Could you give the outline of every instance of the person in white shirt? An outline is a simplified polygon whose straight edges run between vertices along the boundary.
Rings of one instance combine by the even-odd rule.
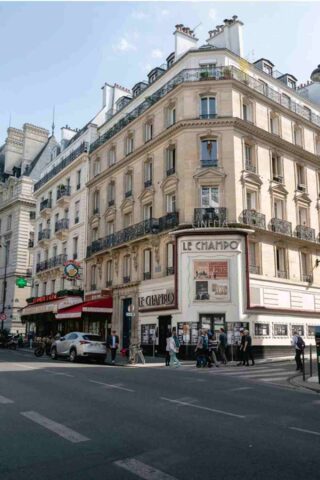
[[[107,348],[111,350],[111,358],[112,364],[115,364],[115,359],[117,350],[119,346],[119,338],[116,331],[114,329],[112,332],[112,335],[109,335],[107,339]]]

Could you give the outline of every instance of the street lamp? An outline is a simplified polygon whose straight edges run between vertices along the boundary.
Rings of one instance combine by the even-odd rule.
[[[318,65],[318,67],[312,72],[310,77],[312,81],[316,83],[320,83],[320,65]]]
[[[0,243],[0,248],[4,248],[5,250],[5,257],[4,276],[3,282],[2,297],[2,308],[1,331],[3,331],[4,323],[5,306],[7,287],[7,274],[8,254],[8,243],[9,242],[5,241],[4,245]]]

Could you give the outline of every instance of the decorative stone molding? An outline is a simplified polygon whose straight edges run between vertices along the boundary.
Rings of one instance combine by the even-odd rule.
[[[120,206],[120,209],[125,213],[127,213],[133,209],[134,201],[131,196],[130,198],[128,198],[124,199]]]
[[[262,179],[261,179],[260,175],[256,174],[257,173],[251,172],[243,171],[241,177],[241,181],[243,185],[249,183],[249,184],[253,184],[259,187],[260,188],[263,183]]]

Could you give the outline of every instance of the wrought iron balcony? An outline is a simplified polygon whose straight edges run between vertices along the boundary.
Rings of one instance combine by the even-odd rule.
[[[276,183],[280,183],[282,184],[284,180],[284,177],[280,175],[273,175],[273,181],[278,182]]]
[[[202,114],[200,115],[200,119],[212,119],[217,118],[217,114],[215,113],[210,113],[206,114]]]
[[[173,90],[176,86],[184,83],[197,82],[201,80],[212,80],[216,81],[232,79],[246,85],[249,88],[270,99],[274,102],[281,105],[320,127],[320,116],[306,111],[303,106],[292,100],[289,105],[280,92],[268,85],[267,87],[252,76],[233,66],[226,66],[224,67],[216,67],[208,69],[203,68],[185,69],[181,71],[155,92],[149,96],[134,109],[119,120],[108,130],[94,142],[90,146],[90,152],[94,151],[136,119],[142,115],[157,102]],[[143,94],[146,95],[146,89]]]
[[[313,283],[313,275],[311,274],[302,274],[301,279],[304,282]]]
[[[277,218],[272,218],[270,222],[270,227],[273,232],[291,236],[292,234],[292,223],[285,220]]]
[[[144,183],[144,187],[147,188],[151,186],[152,186],[152,179],[147,179],[149,180],[145,180]]]
[[[132,196],[132,190],[129,190],[125,192],[125,197],[127,198]]]
[[[109,201],[108,199],[108,205],[109,207],[114,206],[115,202],[115,200],[114,199],[110,199]]]
[[[265,215],[260,213],[253,209],[249,210],[247,209],[242,212],[242,220],[245,224],[258,227],[259,228],[265,229],[266,227],[266,219]]]
[[[47,240],[51,239],[50,238],[50,229],[44,229],[40,231],[39,230],[38,237],[38,241]]]
[[[198,208],[194,209],[194,227],[200,227],[204,228],[209,227],[222,227],[226,225],[227,219],[227,209],[223,207],[218,207],[214,208]]]
[[[63,218],[55,223],[55,232],[60,232],[58,231],[64,230],[69,228],[69,219],[67,218]]]
[[[34,246],[34,240],[33,239],[29,239],[28,242],[28,248],[33,248]]]
[[[151,278],[151,272],[144,272],[143,276],[144,280],[150,280]]]
[[[45,209],[51,209],[52,207],[52,200],[50,199],[47,199],[43,200],[40,204],[40,212],[44,210]]]
[[[167,177],[173,175],[175,172],[175,167],[171,167],[173,168],[167,169],[166,173]]]
[[[83,153],[89,152],[89,142],[84,142],[66,157],[61,160],[56,166],[36,183],[34,187],[34,191],[36,191],[44,185],[51,179],[57,175],[61,171],[71,163]]]
[[[249,265],[249,272],[253,274],[258,274],[258,276],[261,272],[260,266],[254,265]]]
[[[70,196],[71,192],[71,187],[68,185],[62,185],[58,187],[57,192],[57,201],[65,197],[66,197]]]
[[[174,273],[174,267],[167,267],[166,272],[167,276],[175,274]]]
[[[94,215],[99,213],[99,207],[97,207],[93,209],[93,213]]]
[[[245,170],[248,171],[255,173],[256,173],[257,170],[255,165],[248,161],[246,161],[245,166]]]
[[[218,167],[218,160],[216,159],[203,159],[205,160],[201,160],[201,167],[203,168],[214,167]]]
[[[129,283],[130,281],[130,276],[124,276],[123,279],[123,283]]]
[[[113,282],[111,281],[113,280],[106,280],[106,287],[111,287]]]
[[[161,232],[175,227],[180,224],[179,223],[179,213],[177,212],[171,212],[162,217],[159,218],[159,232]]]
[[[61,266],[65,265],[64,264],[67,260],[67,255],[65,254],[61,254],[56,256],[50,258],[50,259],[40,262],[36,264],[36,273],[40,272],[53,268]]]
[[[296,227],[295,236],[300,239],[315,242],[315,230],[312,228],[302,225],[297,225]]]
[[[277,270],[277,277],[279,278],[286,279],[288,278],[288,274],[287,270]]]

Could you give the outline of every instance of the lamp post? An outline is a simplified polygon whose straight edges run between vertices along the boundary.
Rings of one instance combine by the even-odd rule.
[[[5,257],[4,276],[3,282],[2,297],[2,312],[0,313],[4,314],[5,312],[5,306],[7,287],[7,274],[8,254],[8,243],[6,240],[4,244],[0,244],[0,248],[4,248],[5,252]],[[4,323],[4,319],[2,315],[1,326],[1,331],[3,331]]]

